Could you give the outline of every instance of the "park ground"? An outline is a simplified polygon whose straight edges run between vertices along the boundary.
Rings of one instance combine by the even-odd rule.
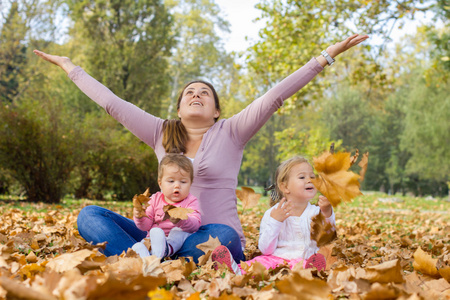
[[[303,270],[299,265],[291,271],[284,266],[268,271],[256,264],[249,268],[246,275],[236,276],[222,266],[216,270],[209,258],[208,249],[214,247],[214,240],[204,247],[206,253],[199,265],[182,259],[161,262],[153,257],[143,260],[130,251],[121,255],[107,258],[97,250],[103,245],[89,245],[80,237],[76,228],[76,219],[79,212],[84,206],[94,204],[106,207],[131,218],[132,202],[77,200],[66,198],[58,205],[35,203],[4,197],[0,201],[0,299],[274,299],[450,299],[450,203],[447,198],[391,196],[379,193],[366,192],[350,203],[343,203],[335,208],[338,239],[320,250],[327,258],[327,270],[320,272],[311,269]],[[259,254],[257,247],[260,220],[268,205],[267,197],[262,197],[256,206],[249,208],[239,203],[238,210],[247,240],[246,258],[251,258]]]

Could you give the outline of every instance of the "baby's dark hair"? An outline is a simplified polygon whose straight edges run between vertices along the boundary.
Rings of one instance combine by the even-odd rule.
[[[162,180],[161,179],[163,175],[164,167],[172,164],[177,166],[186,172],[190,174],[191,183],[193,180],[193,175],[194,171],[193,169],[193,165],[190,159],[185,156],[181,154],[178,154],[170,153],[165,156],[164,156],[159,165],[158,170],[158,180]]]
[[[308,160],[301,156],[295,156],[281,163],[278,167],[275,174],[274,184],[271,188],[270,201],[270,206],[272,206],[279,202],[284,196],[284,195],[280,188],[279,188],[282,182],[287,182],[289,179],[289,174],[292,168],[296,165],[302,163],[306,163],[310,164]]]

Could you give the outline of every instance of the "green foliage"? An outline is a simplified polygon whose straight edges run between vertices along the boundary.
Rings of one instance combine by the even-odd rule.
[[[26,46],[23,42],[27,31],[26,24],[19,13],[18,2],[13,2],[6,17],[1,25],[0,40],[0,102],[12,102],[15,97],[19,92],[19,87],[20,75],[24,75],[24,71],[23,69],[26,63]]]
[[[68,178],[72,169],[74,168],[77,154],[75,148],[71,146],[78,140],[77,132],[71,129],[70,120],[63,118],[59,111],[60,107],[54,104],[41,106],[34,102],[25,102],[25,104],[15,107],[2,104],[0,114],[0,133],[2,137],[0,141],[0,165],[9,171],[9,174],[23,186],[29,201],[41,201],[49,203],[58,203],[63,195],[64,184]],[[36,108],[30,111],[29,107]]]
[[[411,89],[408,96],[408,101],[405,105],[405,129],[401,137],[401,148],[411,153],[411,157],[408,162],[406,168],[407,173],[416,175],[421,179],[428,179],[445,182],[449,179],[450,169],[450,154],[446,146],[449,144],[450,138],[450,96],[450,80],[443,84],[427,85],[423,78],[418,77]],[[432,81],[438,81],[438,78]]]
[[[72,176],[70,187],[76,198],[105,199],[107,195],[119,200],[130,200],[135,194],[144,192],[148,186],[154,192],[158,191],[157,181],[157,160],[153,152],[148,146],[141,142],[109,116],[104,115],[100,117],[95,114],[90,114],[83,120],[82,135],[78,145],[82,150],[76,169]]]
[[[120,97],[137,105],[148,112],[155,113],[159,112],[161,99],[166,95],[168,90],[167,59],[174,42],[171,32],[172,19],[161,0],[121,1],[68,1],[70,14],[73,21],[73,26],[70,32],[73,38],[71,45],[79,50],[74,60],[79,60],[83,62],[83,67]]]
[[[167,115],[163,113],[163,117],[172,118],[176,118],[176,103],[178,95],[182,88],[190,81],[201,79],[211,82],[215,87],[219,94],[223,95],[228,91],[232,76],[236,76],[233,67],[233,57],[224,50],[220,32],[229,32],[229,23],[224,20],[217,4],[209,0],[171,0],[165,2],[173,16],[174,26],[173,30],[175,35],[176,44],[172,50],[172,55],[169,59],[169,66],[168,71],[171,78],[171,82],[170,95],[166,101],[167,108]]]

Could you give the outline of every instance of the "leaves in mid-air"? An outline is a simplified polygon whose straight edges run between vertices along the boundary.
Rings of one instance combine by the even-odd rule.
[[[334,241],[337,237],[336,228],[329,222],[325,218],[322,213],[320,213],[312,218],[311,227],[311,239],[316,241],[318,247],[324,246]]]
[[[251,208],[257,205],[259,200],[261,196],[261,194],[255,192],[252,188],[243,186],[242,188],[241,186],[241,190],[236,189],[236,194],[237,198],[241,200],[243,208],[243,209],[250,208]]]
[[[318,157],[314,157],[314,167],[318,174],[318,178],[312,179],[314,185],[330,202],[335,207],[342,201],[349,201],[362,194],[360,190],[360,180],[361,176],[349,170],[350,166],[355,162],[359,154],[357,153],[352,158],[348,152],[340,152],[334,153],[326,151]],[[367,167],[368,153],[364,154],[363,166],[364,174]]]

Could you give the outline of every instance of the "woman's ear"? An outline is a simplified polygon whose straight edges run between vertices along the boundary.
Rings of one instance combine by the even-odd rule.
[[[216,109],[215,113],[213,118],[215,119],[220,117],[220,110]]]

